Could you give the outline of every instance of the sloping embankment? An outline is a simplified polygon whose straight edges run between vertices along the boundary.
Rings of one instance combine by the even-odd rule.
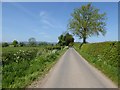
[[[89,62],[100,70],[112,80],[117,84],[118,84],[118,73],[119,75],[118,70],[119,70],[118,67],[120,55],[119,53],[120,51],[119,46],[120,48],[120,42],[103,42],[99,43],[94,43],[84,44],[81,48],[80,50],[79,48],[79,44],[77,43],[75,43],[74,48]]]

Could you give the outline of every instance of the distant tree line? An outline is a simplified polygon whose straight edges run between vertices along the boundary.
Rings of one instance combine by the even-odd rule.
[[[37,42],[35,38],[32,37],[28,39],[28,42],[20,42],[16,40],[12,40],[14,41],[12,43],[4,42],[2,43],[2,47],[9,47],[7,46],[12,47],[22,47],[27,46],[31,47],[42,46],[50,45],[53,46],[53,44],[52,43],[44,42]]]
[[[26,46],[29,47],[27,46],[31,47],[42,46],[47,46],[48,45],[53,46],[56,44],[45,42],[37,42],[35,38],[33,37],[32,37],[28,39],[28,42],[20,42],[16,40],[12,40],[14,41],[12,43],[4,42],[2,43],[2,47],[22,47]],[[59,46],[73,46],[74,40],[73,36],[71,34],[67,33],[65,34],[61,34],[58,38],[59,41],[58,42],[56,45]]]

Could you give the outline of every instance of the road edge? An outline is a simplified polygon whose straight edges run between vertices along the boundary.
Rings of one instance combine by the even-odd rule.
[[[107,82],[111,82],[108,84],[113,84],[113,87],[118,88],[118,86],[106,75],[100,70],[89,62],[83,57],[82,57],[78,51],[74,48],[73,48],[77,55],[78,54],[82,60],[84,60],[85,63],[88,64],[89,67],[94,69],[96,72],[95,73],[99,72],[97,73],[101,74],[98,76],[104,76],[104,80]]]
[[[60,56],[57,58],[56,62],[54,62],[54,63],[50,69],[44,76],[40,77],[37,78],[39,79],[37,79],[31,83],[31,84],[26,87],[27,88],[41,88],[43,85],[48,79],[48,78],[51,74],[54,69],[59,62],[60,60],[65,54],[68,50],[69,49],[65,49],[65,50],[61,52]],[[39,86],[38,87],[38,85],[39,85]]]

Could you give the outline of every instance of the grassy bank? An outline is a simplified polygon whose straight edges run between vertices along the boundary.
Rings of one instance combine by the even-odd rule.
[[[80,50],[79,48],[80,44],[76,43],[75,43],[74,47],[85,59],[93,65],[100,70],[113,81],[117,84],[118,84],[118,61],[120,56],[119,56],[118,52],[120,52],[118,48],[119,45],[120,47],[120,43],[116,42],[103,42],[99,43],[92,43],[84,44],[81,48]]]
[[[66,49],[62,48],[63,49],[52,49],[48,50],[47,48],[32,48],[32,47],[29,49],[25,47],[22,47],[25,49],[18,48],[20,47],[16,47],[13,49],[9,49],[9,50],[5,48],[3,50],[2,61],[3,59],[3,67],[2,71],[3,69],[2,82],[2,87],[5,88],[23,88],[30,84],[31,83],[36,79],[39,77],[41,77],[45,75],[55,63],[61,55],[62,54],[64,53]]]

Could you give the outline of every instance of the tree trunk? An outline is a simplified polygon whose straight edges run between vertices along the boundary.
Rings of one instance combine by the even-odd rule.
[[[80,44],[79,49],[81,49],[82,45],[86,43],[86,37],[83,37],[83,42]]]
[[[86,43],[86,37],[83,38],[83,43]]]
[[[87,33],[86,35],[87,31],[86,30],[88,29],[84,28],[84,32],[83,39],[83,44],[86,43],[86,37]]]

